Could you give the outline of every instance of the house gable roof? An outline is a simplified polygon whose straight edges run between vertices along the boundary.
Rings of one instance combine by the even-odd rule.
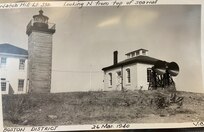
[[[7,43],[3,43],[5,44],[0,44],[0,53],[12,54],[17,55],[25,55],[23,56],[28,55],[28,51],[26,50],[15,46]]]
[[[104,71],[114,68],[130,64],[137,63],[149,64],[153,65],[160,59],[153,58],[148,56],[144,56],[140,55],[141,56],[132,57],[134,58],[127,59],[118,63],[114,65],[109,66],[102,69]]]

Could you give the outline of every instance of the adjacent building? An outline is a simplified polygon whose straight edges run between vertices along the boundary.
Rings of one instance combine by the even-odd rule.
[[[3,44],[0,44],[0,85],[2,93],[3,94],[21,94],[26,93],[28,89],[27,72],[27,68],[28,54],[27,50],[17,47],[7,43]]]
[[[118,53],[116,50],[113,54],[113,65],[106,67],[102,69],[104,72],[104,89],[105,91],[114,90],[137,90],[141,89],[144,90],[148,90],[149,85],[148,72],[149,74],[151,69],[158,60],[159,59],[153,58],[148,56],[148,50],[144,49],[139,49],[134,51],[133,51],[126,54],[127,58],[124,61],[118,62]]]

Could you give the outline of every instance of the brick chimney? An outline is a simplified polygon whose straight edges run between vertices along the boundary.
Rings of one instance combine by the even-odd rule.
[[[113,54],[113,63],[114,65],[118,63],[118,51],[114,51]]]

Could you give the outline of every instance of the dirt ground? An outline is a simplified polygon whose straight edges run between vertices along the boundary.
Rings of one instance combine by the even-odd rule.
[[[117,123],[179,123],[200,121],[204,121],[204,94],[191,93],[185,92],[176,92],[177,97],[183,97],[182,105],[178,105],[178,103],[169,103],[168,101],[171,93],[163,90],[159,91],[128,91],[124,92],[118,91],[105,92],[101,91],[95,92],[80,92],[68,93],[46,94],[9,95],[3,96],[3,111],[4,125],[5,127],[24,126],[58,125],[67,125],[90,124]]]

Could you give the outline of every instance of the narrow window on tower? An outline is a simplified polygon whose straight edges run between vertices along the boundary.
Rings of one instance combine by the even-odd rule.
[[[109,87],[113,86],[112,85],[112,73],[107,74],[109,75]]]
[[[19,70],[24,70],[25,68],[25,59],[20,59],[19,62]]]
[[[24,85],[24,79],[19,79],[18,82],[18,91],[23,91]]]
[[[130,68],[126,69],[126,83],[128,84],[132,83],[131,82],[130,69],[128,69]]]
[[[1,78],[1,91],[6,91],[6,78]]]

